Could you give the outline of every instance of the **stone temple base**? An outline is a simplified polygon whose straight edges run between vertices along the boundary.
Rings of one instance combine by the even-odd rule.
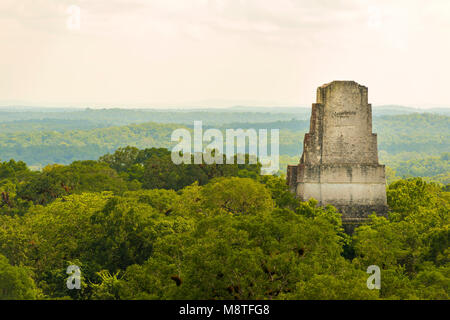
[[[387,216],[386,188],[384,171],[385,166],[377,164],[324,164],[320,165],[298,164],[300,165],[290,167],[288,179],[291,191],[297,195],[301,200],[306,201],[312,198],[318,200],[320,206],[325,206],[329,204],[335,206],[342,214],[342,220],[344,224],[360,224],[366,221],[369,215],[375,213],[380,216]]]
[[[335,205],[338,211],[342,213],[342,221],[344,229],[347,234],[352,234],[356,228],[360,226],[368,221],[368,216],[374,213],[378,216],[388,217],[388,206],[382,205],[346,205],[338,206],[340,205]]]
[[[387,218],[388,207],[383,205],[347,205],[343,206],[335,205],[339,212],[342,212],[343,216],[342,220],[344,224],[345,223],[360,223],[366,221],[368,218],[368,216],[374,213],[378,216],[383,216]]]

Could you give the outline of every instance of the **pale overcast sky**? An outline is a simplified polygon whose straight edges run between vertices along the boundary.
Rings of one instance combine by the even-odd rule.
[[[450,106],[450,0],[185,0],[0,0],[0,104],[19,104],[49,106],[118,106],[141,107],[197,105],[201,106],[242,105],[312,105],[317,87],[333,80],[354,80],[369,87],[370,102],[375,105],[394,104],[429,107]],[[78,23],[77,8],[81,9]]]

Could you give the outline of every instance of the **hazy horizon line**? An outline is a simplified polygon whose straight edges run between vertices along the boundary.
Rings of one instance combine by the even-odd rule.
[[[120,105],[114,106],[113,104],[109,105],[71,105],[73,106],[65,105],[41,105],[0,103],[0,109],[23,109],[21,110],[30,109],[70,109],[83,110],[87,109],[102,110],[106,109],[107,110],[117,109],[126,110],[168,110],[175,109],[173,110],[224,109],[253,108],[258,109],[283,108],[290,109],[298,108],[307,109],[312,106],[304,105],[276,104],[276,103],[268,105],[246,104],[222,105],[218,104],[204,105],[199,104],[175,105],[158,105],[126,106]],[[383,108],[383,107],[412,109],[420,110],[443,109],[450,109],[450,106],[444,105],[418,105],[396,104],[380,104],[376,105],[372,104],[372,108]]]

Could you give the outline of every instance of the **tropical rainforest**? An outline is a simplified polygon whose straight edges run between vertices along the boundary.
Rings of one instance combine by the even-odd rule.
[[[184,127],[191,129],[192,123],[176,120],[199,117],[208,126],[220,128],[279,128],[281,161],[285,164],[298,162],[304,132],[308,131],[309,123],[302,114],[261,112],[252,117],[252,123],[245,122],[247,110],[230,112],[156,113],[153,123],[119,116],[122,111],[94,111],[22,112],[2,111],[6,117],[0,123],[0,229],[0,299],[271,299],[450,299],[450,257],[449,116],[442,114],[399,113],[397,109],[374,116],[374,132],[378,133],[380,162],[387,164],[387,197],[390,210],[388,218],[372,215],[369,221],[348,234],[344,232],[340,214],[333,206],[321,207],[313,199],[307,202],[299,201],[288,191],[284,174],[260,175],[261,164],[212,164],[175,165],[171,160],[170,133],[176,128]],[[381,289],[373,291],[367,288],[368,268],[371,264],[381,268]],[[67,285],[69,266],[79,266],[81,289],[70,290]],[[230,124],[216,124],[218,114]],[[141,111],[135,111],[137,119],[143,119]]]

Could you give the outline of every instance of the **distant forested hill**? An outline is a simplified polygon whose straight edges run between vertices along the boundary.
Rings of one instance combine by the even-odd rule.
[[[33,119],[31,120],[17,120],[4,122],[0,122],[0,133],[18,133],[22,132],[45,131],[53,131],[62,132],[70,130],[86,130],[98,128],[102,128],[110,126],[109,124],[105,123],[101,123],[89,120],[78,120],[56,119],[46,119],[40,120]]]
[[[171,110],[149,109],[138,110],[126,109],[91,109],[60,111],[55,112],[51,111],[24,111],[0,110],[0,123],[4,123],[16,121],[47,121],[52,120],[85,121],[98,126],[129,125],[129,124],[150,122],[163,123],[172,123],[189,124],[197,120],[202,120],[205,124],[218,125],[234,122],[245,122],[251,119],[252,123],[274,121],[285,121],[293,119],[305,119],[309,118],[310,112],[310,108],[284,108],[278,113],[275,108],[269,109],[264,108],[253,111],[233,111],[233,109],[187,110]],[[292,109],[291,112],[287,112],[288,109]]]
[[[32,166],[42,167],[50,163],[68,164],[76,160],[93,160],[104,154],[115,151],[119,147],[131,145],[141,148],[154,147],[171,147],[170,136],[175,129],[180,128],[180,125],[168,124],[147,123],[126,126],[101,128],[86,130],[72,130],[60,132],[56,131],[33,131],[0,133],[0,159],[5,160],[14,159],[21,160]]]
[[[77,122],[81,125],[78,129],[85,129],[81,123],[85,122],[91,127],[101,127],[117,125],[127,125],[135,123],[155,122],[160,123],[173,123],[190,124],[196,120],[201,120],[206,124],[216,126],[234,122],[241,123],[249,122],[256,123],[296,120],[308,120],[311,113],[311,106],[306,107],[250,107],[187,109],[121,109],[117,108],[109,109],[63,109],[14,107],[6,108],[0,108],[0,123],[19,122],[10,126],[16,127],[21,125],[20,121],[29,121],[33,126],[40,125],[49,130],[54,130],[55,125],[59,128],[65,128],[69,130],[77,129],[72,126]],[[423,113],[432,113],[450,116],[450,109],[446,108],[425,110],[392,105],[388,106],[373,106],[373,117],[388,115],[399,115]],[[57,125],[51,122],[56,120],[61,122]]]
[[[21,116],[34,119],[12,120],[18,117],[19,112],[8,111],[6,118],[0,118],[0,160],[24,160],[30,167],[41,168],[51,163],[68,164],[77,160],[94,160],[104,154],[114,152],[118,147],[133,146],[140,148],[162,147],[169,148],[174,145],[169,141],[172,131],[181,127],[192,128],[194,120],[203,120],[205,128],[215,127],[224,130],[228,128],[280,129],[280,152],[282,156],[283,172],[287,163],[296,163],[302,151],[304,133],[309,130],[309,119],[300,119],[303,115],[292,113],[274,113],[272,109],[265,109],[265,113],[216,110],[212,111],[156,111],[152,113],[148,111],[112,109],[114,110],[93,110],[58,112],[22,112]],[[373,116],[373,131],[378,134],[380,161],[392,168],[401,176],[417,176],[436,177],[440,181],[448,181],[448,159],[444,154],[450,151],[450,116],[427,113],[419,114],[410,112],[409,114]],[[38,114],[57,118],[36,118]],[[127,125],[110,125],[116,123],[127,123]],[[150,118],[155,121],[142,123]],[[387,111],[394,112],[399,110],[389,109]],[[172,124],[164,122],[173,120]]]
[[[432,154],[436,155],[441,153],[450,151],[450,116],[431,114],[409,114],[411,115],[385,116],[378,118],[374,118],[373,125],[374,131],[379,135],[379,149],[384,150],[389,153],[396,154],[402,152],[416,152]]]

